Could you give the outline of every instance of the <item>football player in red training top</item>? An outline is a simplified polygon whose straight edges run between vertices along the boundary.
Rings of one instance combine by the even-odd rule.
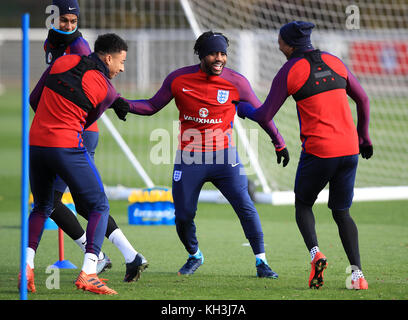
[[[232,137],[233,120],[237,110],[231,100],[245,100],[256,106],[261,104],[255,95],[247,79],[240,74],[226,67],[228,40],[223,34],[209,31],[202,34],[195,43],[194,50],[200,60],[199,64],[181,68],[172,72],[167,76],[158,92],[150,99],[132,103],[129,112],[141,115],[152,115],[162,109],[174,98],[179,112],[180,129],[179,142],[173,173],[172,190],[175,208],[175,217],[177,233],[188,254],[187,262],[179,269],[179,274],[193,274],[204,261],[204,257],[199,248],[194,220],[200,191],[205,182],[212,182],[221,192],[231,204],[239,218],[246,237],[256,257],[255,262],[258,277],[277,278],[278,274],[271,270],[266,260],[262,229],[258,213],[248,193],[248,180],[238,156]],[[264,127],[271,138],[276,150],[279,164],[282,159],[285,167],[290,158],[284,141],[273,122],[269,121]]]
[[[338,226],[339,234],[345,251],[353,270],[350,289],[367,289],[368,285],[361,270],[357,227],[349,213],[352,202],[354,185],[359,153],[367,160],[373,155],[373,149],[368,130],[369,124],[369,101],[365,92],[355,77],[340,59],[326,52],[322,52],[313,48],[310,37],[314,24],[301,21],[294,21],[283,26],[280,30],[279,39],[279,48],[288,59],[273,80],[270,92],[263,105],[255,109],[249,102],[238,102],[238,115],[256,121],[262,126],[274,117],[288,96],[292,95],[296,102],[299,121],[302,150],[297,170],[294,190],[295,194],[296,221],[311,256],[311,271],[309,279],[309,288],[320,288],[323,284],[323,272],[327,265],[327,259],[319,249],[315,227],[315,221],[312,208],[321,190],[329,183],[329,198],[328,205]],[[347,96],[351,97],[356,103],[358,120],[357,129],[354,124]]]
[[[78,22],[80,14],[79,6],[76,0],[53,0],[53,4],[59,8],[59,29],[52,26],[48,33],[44,46],[46,63],[51,64],[60,56],[68,54],[89,55],[91,51],[89,44],[82,36],[78,29]],[[75,215],[71,214],[70,209],[63,204],[61,200],[67,185],[58,175],[54,184],[54,209],[50,216],[65,233],[74,240],[77,245],[85,252],[86,242],[86,234]],[[117,225],[114,219],[109,215],[106,233],[105,235],[121,252],[124,258],[126,265],[126,270],[124,281],[129,282],[136,280],[140,277],[140,273],[147,265],[147,261],[135,250],[121,230]],[[94,158],[95,150],[98,144],[99,132],[96,121],[84,131],[82,136],[84,145],[92,158]],[[108,256],[101,251],[99,254],[97,266],[97,275],[106,269],[111,268],[112,264]],[[86,219],[88,219],[87,212],[82,209],[82,203],[75,203],[77,212]],[[32,95],[34,99],[38,92],[34,91]]]
[[[86,231],[86,249],[82,269],[75,283],[77,288],[101,294],[116,294],[116,291],[109,288],[96,275],[97,262],[106,231],[109,214],[109,205],[99,173],[92,159],[84,146],[82,137],[83,129],[93,124],[108,107],[114,107],[120,119],[125,120],[126,112],[122,112],[122,105],[128,106],[115,90],[110,80],[123,71],[128,48],[126,42],[115,34],[106,34],[98,37],[95,43],[95,52],[88,56],[66,55],[59,58],[46,70],[35,88],[36,95],[32,95],[31,104],[35,112],[30,131],[30,184],[34,199],[34,207],[29,217],[29,247],[33,253],[27,256],[27,283],[29,291],[35,291],[34,278],[34,254],[40,241],[45,221],[50,215],[53,208],[54,181],[57,174],[67,183],[75,203],[81,203],[88,216],[88,223]]]

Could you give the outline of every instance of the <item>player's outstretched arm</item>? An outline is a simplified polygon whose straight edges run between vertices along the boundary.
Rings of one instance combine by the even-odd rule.
[[[171,89],[171,76],[169,75],[164,81],[161,87],[157,92],[151,99],[145,100],[146,99],[140,100],[129,100],[125,99],[129,104],[129,112],[135,114],[147,116],[153,115],[159,111],[163,108],[173,99],[173,95]]]
[[[286,167],[290,159],[289,152],[286,146],[283,138],[280,134],[272,119],[270,122],[266,124],[257,122],[271,138],[273,143],[275,147],[275,152],[277,156],[277,162],[279,165],[282,161],[283,167]],[[248,102],[232,100],[232,103],[236,104],[237,109],[237,113],[239,117],[244,119],[247,117],[252,120],[258,122],[253,119],[253,115],[256,110],[257,109]]]

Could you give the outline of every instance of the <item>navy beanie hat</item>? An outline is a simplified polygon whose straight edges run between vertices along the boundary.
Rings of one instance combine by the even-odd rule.
[[[306,49],[312,49],[313,47],[311,43],[310,37],[312,32],[312,30],[315,26],[313,23],[301,21],[293,21],[281,27],[280,32],[280,36],[285,42],[287,44],[292,47]]]
[[[78,0],[53,0],[53,5],[54,5],[58,6],[60,11],[60,15],[69,14],[74,14],[78,17],[79,17],[80,11],[79,5],[77,1]]]

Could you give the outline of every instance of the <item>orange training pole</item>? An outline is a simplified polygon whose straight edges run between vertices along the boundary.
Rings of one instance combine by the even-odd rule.
[[[60,269],[76,269],[77,267],[68,260],[64,260],[64,233],[62,229],[60,228],[58,228],[58,240],[59,256],[59,260],[52,265]]]
[[[64,233],[62,229],[60,228],[58,228],[58,233],[59,251],[59,261],[63,261],[64,259]]]

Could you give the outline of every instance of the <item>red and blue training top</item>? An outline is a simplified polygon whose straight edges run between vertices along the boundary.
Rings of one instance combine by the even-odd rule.
[[[296,101],[300,130],[300,136],[303,151],[322,158],[336,157],[359,154],[359,145],[371,145],[368,129],[369,123],[369,99],[358,81],[340,59],[326,52],[321,52],[321,59],[326,67],[325,71],[318,68],[311,70],[311,62],[302,55],[289,59],[278,72],[274,79],[269,93],[263,105],[256,110],[244,107],[239,109],[240,115],[246,116],[262,125],[274,117],[285,101],[291,94]],[[347,96],[351,97],[356,103],[358,120],[357,131],[352,116]],[[331,81],[344,84],[330,89]],[[329,90],[319,90],[319,86],[323,88],[328,86]]]
[[[81,33],[77,30],[72,36],[63,35],[59,34],[50,28],[48,36],[44,43],[45,58],[46,64],[52,64],[55,60],[61,56],[69,54],[76,54],[81,56],[83,55],[87,56],[91,54],[91,50],[88,42],[83,38]],[[91,126],[86,129],[86,131],[100,132],[96,121]],[[73,37],[72,41],[68,38]]]
[[[110,107],[119,96],[115,89],[108,78],[108,70],[105,64],[98,58],[96,54],[91,54],[88,58],[92,60],[99,66],[99,70],[89,70],[85,71],[81,80],[80,88],[74,88],[86,97],[91,105],[91,109],[87,111],[71,100],[47,86],[46,84],[50,77],[68,72],[79,64],[82,58],[78,55],[71,55],[65,55],[57,59],[44,73],[34,89],[30,96],[30,103],[35,113],[30,130],[30,145],[46,147],[77,148],[83,147],[82,138],[82,134],[84,130],[98,119],[106,109]]]
[[[159,111],[174,98],[179,112],[180,129],[178,149],[187,151],[202,152],[221,150],[233,146],[232,133],[234,118],[236,111],[236,106],[230,101],[235,100],[248,101],[256,107],[260,107],[261,103],[254,93],[248,81],[245,77],[229,68],[224,68],[220,76],[209,75],[201,70],[200,65],[194,65],[181,68],[172,72],[167,76],[158,92],[150,100],[136,100],[130,101],[130,112],[141,115],[151,115]],[[285,142],[272,120],[262,124],[265,130],[271,138],[273,143],[277,149],[285,148]]]

